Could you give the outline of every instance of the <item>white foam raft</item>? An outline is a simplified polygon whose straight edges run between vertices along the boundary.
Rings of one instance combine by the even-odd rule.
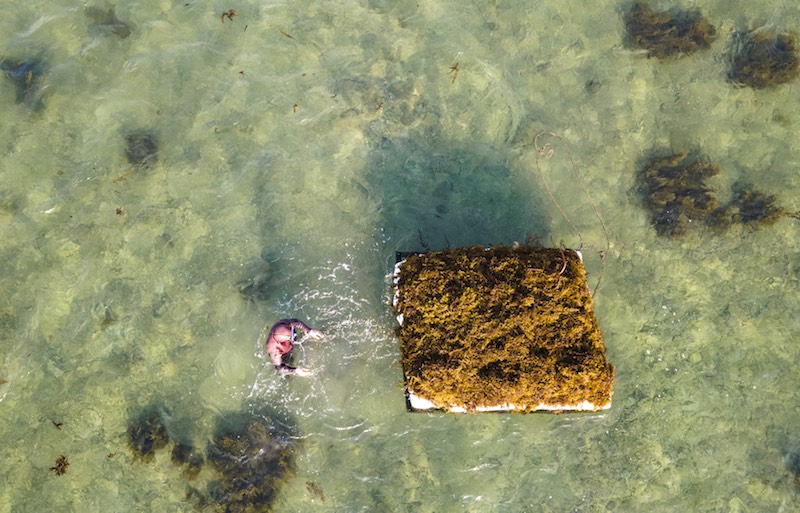
[[[482,412],[593,411],[608,409],[611,405],[613,366],[605,360],[603,340],[595,318],[580,252],[561,248],[501,247],[491,248],[473,247],[418,254],[398,254],[393,277],[394,307],[398,322],[407,407],[410,411]],[[512,369],[513,375],[498,375],[498,369]],[[481,309],[492,312],[490,316],[480,317]],[[488,319],[486,330],[480,324]],[[562,326],[567,333],[553,329]],[[541,329],[533,330],[540,323]]]

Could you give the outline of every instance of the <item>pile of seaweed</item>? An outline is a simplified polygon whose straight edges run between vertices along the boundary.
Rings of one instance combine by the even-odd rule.
[[[403,320],[398,330],[407,389],[443,408],[462,406],[473,412],[475,408],[510,404],[522,411],[533,411],[540,405],[576,405],[585,400],[601,408],[610,402],[614,374],[613,366],[605,360],[603,340],[595,318],[583,266],[578,254],[570,250],[525,246],[484,248],[478,246],[410,256],[400,265],[395,310]]]
[[[718,233],[734,224],[741,224],[753,227],[771,225],[781,218],[795,215],[776,205],[777,197],[757,190],[748,184],[740,184],[735,188],[732,202],[720,207],[715,193],[706,183],[707,179],[720,173],[720,167],[695,153],[680,152],[666,157],[653,159],[642,169],[640,179],[646,207],[650,210],[654,227],[659,235],[671,237],[683,236],[690,228],[707,227]]]
[[[800,72],[800,58],[797,39],[793,33],[779,34],[772,29],[762,28],[747,32],[738,32],[733,35],[730,46],[729,53],[730,66],[728,73],[728,80],[736,84],[747,86],[756,89],[785,83],[797,77]]]
[[[648,51],[648,55],[661,59],[691,54],[701,49],[708,48],[716,36],[716,29],[696,10],[688,11],[674,9],[669,11],[656,12],[642,2],[636,1],[625,18],[625,23],[628,34],[633,44]]]

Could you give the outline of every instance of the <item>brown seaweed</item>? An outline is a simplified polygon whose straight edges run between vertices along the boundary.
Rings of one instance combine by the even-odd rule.
[[[181,442],[176,442],[173,447],[171,454],[171,461],[176,465],[182,465],[188,462],[190,457],[194,450],[192,445]]]
[[[479,407],[513,404],[521,411],[533,411],[542,403],[550,405],[574,405],[586,400],[600,408],[609,403],[614,373],[612,365],[605,360],[602,336],[596,322],[581,260],[574,251],[526,246],[485,248],[476,246],[410,256],[400,265],[396,312],[404,317],[398,330],[407,389],[443,408],[453,405],[464,405],[470,412]]]
[[[654,227],[659,235],[674,237],[684,235],[691,226],[713,225],[721,221],[718,215],[718,204],[715,194],[706,184],[707,179],[719,173],[719,166],[683,152],[652,160],[641,172],[641,179],[645,200],[645,206],[650,210]]]
[[[739,223],[752,226],[759,225],[772,225],[781,218],[791,214],[783,208],[776,205],[777,199],[776,195],[769,195],[763,192],[756,190],[750,185],[745,185],[740,187],[728,208],[731,213],[733,221]]]
[[[191,444],[182,442],[175,442],[171,452],[171,461],[177,466],[185,466],[185,474],[191,479],[197,475],[201,469],[204,462],[203,454],[199,454]]]
[[[648,51],[648,56],[662,59],[691,54],[701,49],[708,48],[716,36],[716,29],[696,10],[686,11],[673,9],[669,11],[656,12],[642,2],[637,0],[625,18],[625,23],[629,37],[635,45]]]
[[[278,492],[294,469],[294,449],[291,438],[287,435],[274,430],[258,420],[250,420],[242,428],[225,430],[217,434],[206,450],[207,458],[219,474],[219,480],[209,484],[210,496],[218,511],[233,512],[256,511],[270,511]]]
[[[53,472],[58,476],[64,475],[67,471],[69,464],[67,457],[63,455],[59,455],[56,460],[54,466],[49,469]]]
[[[756,89],[782,84],[790,81],[797,77],[800,72],[800,58],[798,54],[798,42],[796,36],[790,33],[778,34],[773,29],[759,29],[748,32],[739,32],[734,34],[731,41],[729,52],[730,65],[728,73],[728,80],[736,84],[747,86]]]
[[[724,206],[719,206],[714,191],[705,183],[707,179],[719,173],[719,166],[684,152],[653,160],[642,169],[640,178],[645,206],[650,210],[654,227],[659,235],[674,237],[684,235],[692,227],[705,227],[719,233],[737,223],[753,227],[772,225],[783,217],[800,217],[800,213],[791,212],[777,204],[778,196],[764,193],[747,184],[735,186],[732,200]]]
[[[314,495],[323,502],[325,502],[325,495],[323,490],[319,484],[315,482],[311,481],[307,481],[306,486],[307,490]]]
[[[169,436],[160,414],[155,408],[144,412],[130,423],[128,429],[128,440],[129,446],[136,457],[144,461],[151,461],[154,457],[156,450],[166,447],[169,441]]]

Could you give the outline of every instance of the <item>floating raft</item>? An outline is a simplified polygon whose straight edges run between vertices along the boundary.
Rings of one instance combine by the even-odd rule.
[[[574,250],[526,246],[485,248],[476,246],[421,254],[399,254],[394,279],[394,307],[397,317],[408,410],[413,411],[443,410],[449,412],[512,411],[595,411],[610,408],[614,368],[606,359],[602,335],[598,327],[580,253]]]

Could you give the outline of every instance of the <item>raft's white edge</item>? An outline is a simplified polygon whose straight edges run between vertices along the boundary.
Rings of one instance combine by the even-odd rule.
[[[406,260],[405,258],[394,265],[394,272],[392,281],[394,291],[392,304],[396,309],[399,299],[399,290],[398,285],[399,281],[400,267]],[[403,321],[403,317],[402,313],[397,315],[398,322],[402,327]]]
[[[424,411],[444,410],[451,413],[468,413],[467,408],[457,405],[451,405],[447,407],[438,406],[432,402],[416,395],[412,391],[407,391],[408,395],[409,404],[413,410]],[[610,399],[608,403],[602,406],[597,406],[588,401],[582,401],[575,405],[550,405],[542,403],[535,408],[528,411],[593,411],[606,410],[611,407]],[[511,404],[502,404],[504,405],[486,406],[480,406],[475,408],[475,412],[505,412],[521,410],[527,409]]]

